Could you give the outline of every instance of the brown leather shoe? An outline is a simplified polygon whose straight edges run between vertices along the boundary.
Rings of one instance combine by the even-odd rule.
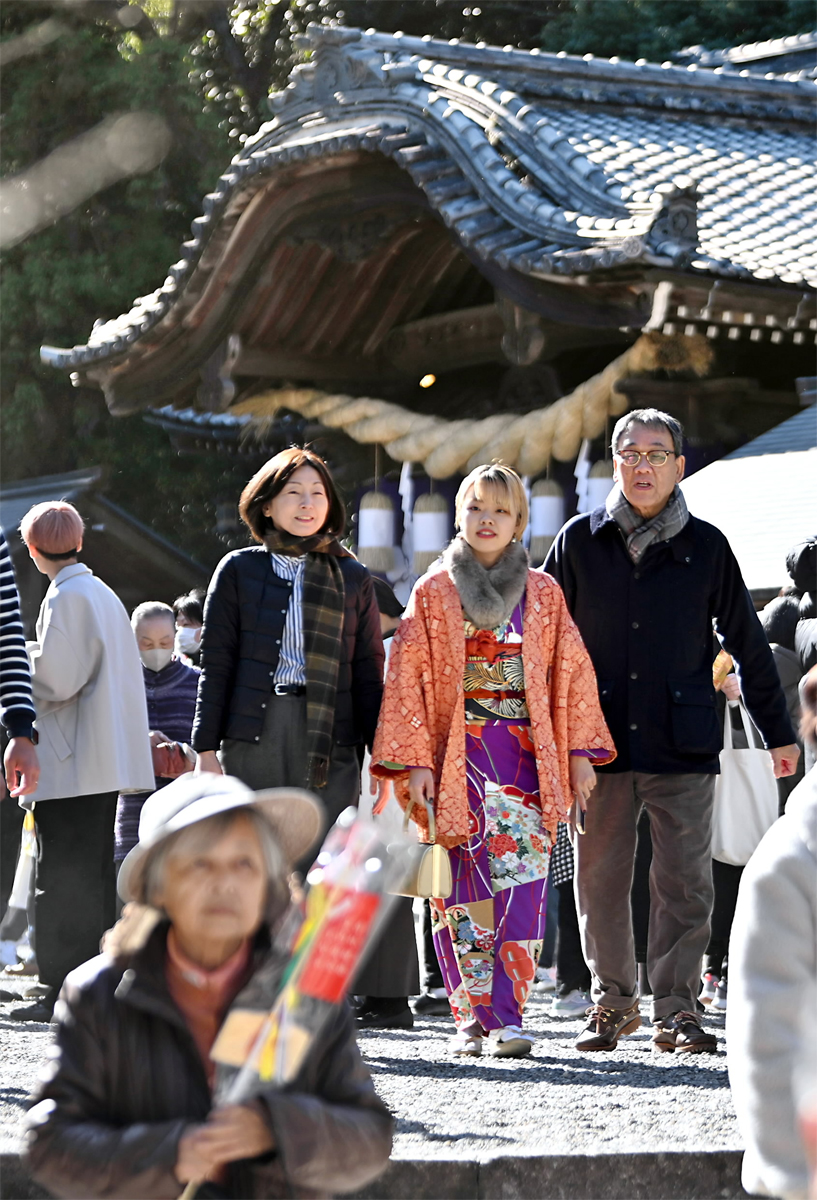
[[[654,1023],[653,1046],[654,1050],[659,1052],[698,1053],[717,1053],[717,1037],[703,1030],[698,1015],[687,1011],[680,1011],[662,1018]]]
[[[587,1010],[588,1021],[585,1028],[574,1043],[576,1049],[586,1051],[607,1051],[615,1048],[619,1037],[633,1032],[641,1026],[641,1019],[637,1001],[626,1009],[612,1009],[596,1004]]]

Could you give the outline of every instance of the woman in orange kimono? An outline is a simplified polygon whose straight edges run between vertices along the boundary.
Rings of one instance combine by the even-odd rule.
[[[601,712],[593,667],[556,581],[531,567],[519,538],[527,523],[527,501],[521,479],[509,468],[496,464],[475,469],[461,484],[456,501],[457,534],[439,561],[415,587],[395,638],[372,758],[372,774],[394,781],[396,797],[404,808],[414,799],[413,815],[424,841],[429,834],[425,803],[434,804],[438,841],[449,848],[455,884],[450,898],[432,902],[435,943],[457,1029],[454,1053],[480,1055],[486,1035],[492,1055],[517,1058],[531,1052],[533,1039],[522,1031],[523,1011],[534,976],[543,937],[549,857],[558,826],[574,803],[582,810],[595,783],[594,763],[609,763],[616,755]]]

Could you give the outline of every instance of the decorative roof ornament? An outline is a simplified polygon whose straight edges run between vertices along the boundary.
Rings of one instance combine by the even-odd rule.
[[[658,213],[650,228],[647,241],[650,250],[658,256],[667,258],[676,266],[686,265],[697,251],[699,239],[698,226],[698,192],[692,181],[679,176],[674,183],[660,184],[656,190],[664,196]]]
[[[272,97],[271,106],[274,111],[293,99],[299,101],[308,99],[322,105],[329,104],[337,94],[363,88],[385,88],[388,80],[383,74],[384,57],[361,40],[361,29],[311,24],[306,35],[297,35],[294,40],[296,48],[313,52],[313,61],[294,67],[289,88],[278,94],[283,98],[281,103],[276,103],[276,97]]]

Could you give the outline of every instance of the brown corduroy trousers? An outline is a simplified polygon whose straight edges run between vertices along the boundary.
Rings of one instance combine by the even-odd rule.
[[[575,836],[576,866],[574,886],[583,950],[593,977],[592,1000],[614,1010],[628,1008],[637,997],[637,972],[630,899],[637,837],[636,826],[643,806],[649,812],[653,847],[650,875],[650,908],[647,971],[653,990],[652,1017],[653,1021],[680,1010],[695,1012],[702,958],[708,944],[713,896],[711,857],[711,829],[715,776],[706,774],[654,774],[623,772],[600,773],[588,806],[585,836]]]

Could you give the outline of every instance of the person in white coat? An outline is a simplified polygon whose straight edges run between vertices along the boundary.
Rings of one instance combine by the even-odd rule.
[[[813,1017],[817,1009],[817,769],[814,765],[790,796],[783,816],[769,829],[746,867],[742,877],[729,948],[730,976],[726,1031],[729,1075],[739,1126],[746,1145],[742,1170],[742,1185],[749,1194],[799,1200],[817,1195],[817,1176],[809,1190],[809,1161],[815,1161],[815,1090],[817,1062]],[[801,731],[804,741],[817,749],[817,671],[815,667],[806,680]]]
[[[38,788],[21,802],[26,808],[34,804],[40,847],[36,884],[35,919],[40,982],[51,989],[40,1003],[11,1011],[17,1020],[48,1020],[65,974],[98,953],[100,937],[115,920],[114,816],[119,792],[154,789],[154,781],[142,669],[126,610],[114,592],[76,559],[82,547],[83,523],[79,513],[67,502],[51,502],[34,506],[21,522],[21,533],[35,566],[51,580],[39,613],[35,640],[27,645],[31,665],[40,769]]]

